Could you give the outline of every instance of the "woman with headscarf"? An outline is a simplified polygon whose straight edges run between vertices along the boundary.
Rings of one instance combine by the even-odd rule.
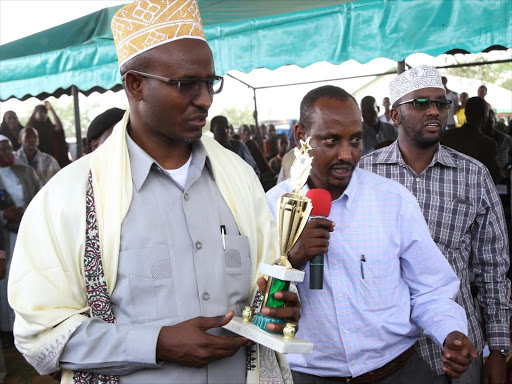
[[[45,104],[36,106],[32,115],[27,124],[27,125],[35,128],[39,135],[39,150],[53,156],[58,162],[61,167],[67,166],[70,162],[68,155],[68,146],[65,139],[65,135],[61,121],[53,108],[47,100]],[[55,125],[48,117],[48,111],[51,112],[55,121]]]
[[[16,114],[14,111],[8,110],[10,111],[5,112],[0,128],[0,135],[6,136],[11,141],[14,150],[18,150],[21,146],[18,140],[19,132],[23,127],[20,123]]]

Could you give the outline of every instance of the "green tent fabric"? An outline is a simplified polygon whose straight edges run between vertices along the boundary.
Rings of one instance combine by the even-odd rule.
[[[483,7],[481,0],[318,0],[313,1],[293,0],[282,1],[270,0],[198,0],[207,39],[213,51],[217,73],[222,75],[233,69],[245,72],[261,67],[272,69],[289,64],[305,67],[321,60],[338,64],[350,59],[365,63],[380,56],[399,61],[416,52],[421,52],[436,56],[454,49],[475,53],[493,46],[512,48],[512,2],[507,0],[486,1]],[[84,94],[112,89],[120,89],[121,83],[109,20],[120,6],[102,10],[73,21],[13,42],[0,46],[0,101],[14,97],[22,100],[32,96],[43,98],[52,95],[69,94],[73,84]]]

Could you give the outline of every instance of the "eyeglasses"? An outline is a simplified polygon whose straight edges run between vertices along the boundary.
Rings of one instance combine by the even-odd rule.
[[[171,79],[160,76],[137,71],[135,70],[129,70],[122,76],[122,80],[124,81],[128,73],[132,72],[144,77],[155,79],[165,82],[173,86],[177,86],[178,91],[181,96],[188,98],[195,98],[201,94],[203,82],[211,99],[215,93],[216,94],[221,92],[223,88],[223,77],[217,76],[205,79],[194,78],[184,79]]]
[[[429,109],[433,102],[438,110],[449,109],[453,101],[449,100],[433,100],[422,98],[418,98],[420,99],[413,99],[401,102],[395,106],[399,107],[398,106],[411,103],[415,108],[420,109]]]

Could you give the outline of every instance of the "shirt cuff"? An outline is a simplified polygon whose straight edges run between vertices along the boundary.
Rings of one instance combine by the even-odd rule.
[[[126,343],[127,353],[127,360],[141,363],[149,368],[157,368],[161,366],[156,361],[156,350],[158,337],[162,326],[150,325],[129,326],[128,330]]]
[[[451,323],[448,323],[438,326],[434,332],[432,332],[433,340],[438,346],[442,348],[447,336],[452,332],[457,331],[462,333],[467,336],[468,334],[467,325],[463,324],[459,324],[455,322]]]
[[[501,350],[510,351],[510,334],[509,325],[507,324],[493,323],[495,324],[486,324],[486,332],[489,348],[491,350]]]

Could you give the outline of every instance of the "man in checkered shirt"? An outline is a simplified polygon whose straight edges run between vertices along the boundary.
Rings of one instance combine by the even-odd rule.
[[[508,241],[502,206],[489,172],[481,163],[470,157],[439,144],[447,119],[449,105],[439,72],[434,67],[422,66],[405,72],[390,83],[390,91],[393,107],[391,113],[394,122],[399,128],[398,140],[391,145],[363,157],[359,163],[360,167],[399,182],[409,189],[416,197],[428,224],[433,239],[449,262],[461,281],[460,291],[456,300],[465,310],[468,318],[469,339],[482,352],[484,337],[470,290],[470,275],[474,273],[474,280],[478,290],[478,300],[483,309],[486,333],[490,354],[482,370],[482,354],[455,383],[482,383],[482,373],[486,383],[504,383],[506,378],[506,359],[510,346],[509,320],[510,316],[510,281],[505,277],[509,267]],[[419,350],[423,358],[428,361],[436,375],[436,383],[449,383],[450,379],[443,374],[440,358],[442,350],[425,337],[420,340]]]

